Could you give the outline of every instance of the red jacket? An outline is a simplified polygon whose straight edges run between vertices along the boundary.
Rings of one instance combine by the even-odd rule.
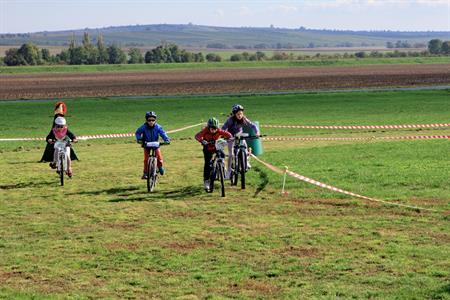
[[[232,137],[232,136],[229,132],[222,130],[219,127],[217,130],[214,134],[210,132],[208,127],[206,127],[203,129],[195,135],[195,139],[200,142],[204,141],[203,140],[208,142],[215,141],[222,137],[226,139],[228,139]],[[207,150],[211,152],[215,152],[215,145],[213,144],[208,144],[207,146]]]

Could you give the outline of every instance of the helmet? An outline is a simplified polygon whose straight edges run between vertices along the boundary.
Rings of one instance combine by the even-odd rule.
[[[239,111],[244,111],[244,107],[242,105],[238,104],[234,104],[232,107],[232,113],[233,115],[237,113]]]
[[[57,117],[55,120],[55,124],[57,125],[64,126],[66,125],[66,119],[63,117]]]
[[[145,117],[145,119],[149,119],[147,118],[152,117],[157,118],[157,114],[153,111],[148,111],[150,112],[146,112]]]
[[[212,117],[213,118],[208,119],[207,126],[210,128],[218,128],[219,126],[219,122],[216,118]]]

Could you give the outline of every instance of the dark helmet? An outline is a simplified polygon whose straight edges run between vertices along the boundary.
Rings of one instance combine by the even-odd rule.
[[[149,111],[151,112],[146,112],[145,117],[145,119],[147,119],[151,117],[154,117],[155,119],[157,118],[157,114],[153,111]]]
[[[219,126],[219,121],[215,118],[213,117],[209,119],[208,120],[207,124],[208,128],[218,128]]]
[[[238,104],[234,104],[232,107],[232,113],[233,115],[237,113],[239,111],[244,111],[244,107],[242,105]]]

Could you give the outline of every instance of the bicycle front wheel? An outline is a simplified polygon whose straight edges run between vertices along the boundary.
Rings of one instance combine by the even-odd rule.
[[[218,166],[219,177],[221,186],[221,196],[224,197],[225,197],[225,193],[224,176],[225,168],[223,163],[220,163]]]
[[[245,152],[241,151],[238,158],[239,168],[241,179],[241,189],[245,189],[245,176],[247,164]]]
[[[214,189],[214,181],[216,180],[217,174],[217,169],[216,171],[217,166],[216,163],[214,163],[211,169],[211,170],[209,178],[209,192],[212,193]]]
[[[234,156],[232,162],[230,178],[231,183],[232,187],[233,185],[237,185],[238,179],[238,168],[237,170],[238,165],[236,156]]]
[[[59,172],[60,182],[61,186],[64,186],[64,170],[65,172],[64,163],[64,159],[65,159],[64,155],[61,155],[59,158]]]
[[[150,157],[148,163],[148,169],[147,184],[147,188],[148,192],[153,192],[155,188],[156,184],[157,177],[156,170],[156,158],[154,157]]]

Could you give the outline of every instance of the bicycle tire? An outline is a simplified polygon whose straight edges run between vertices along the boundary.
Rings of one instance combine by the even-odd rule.
[[[225,190],[224,177],[225,167],[223,163],[221,163],[218,165],[219,173],[219,177],[221,185],[221,196],[224,197],[225,197]]]
[[[64,155],[60,155],[59,159],[60,161],[59,160],[60,167],[59,165],[60,171],[59,173],[60,181],[61,186],[64,186],[64,157],[65,159]]]
[[[233,186],[237,185],[238,179],[238,165],[237,160],[235,155],[232,160],[232,165],[231,169],[232,169],[230,176],[231,185]]]
[[[246,159],[245,154],[242,150],[239,154],[239,162],[240,168],[239,168],[241,179],[241,189],[245,189],[246,182],[245,182],[246,164]]]
[[[217,168],[215,161],[212,166],[209,178],[209,191],[211,194],[214,190],[214,182],[216,178],[217,174],[216,166]]]
[[[147,186],[148,192],[153,192],[155,188],[156,184],[157,177],[156,170],[156,158],[154,157],[150,157],[149,160],[148,171],[147,182]]]

